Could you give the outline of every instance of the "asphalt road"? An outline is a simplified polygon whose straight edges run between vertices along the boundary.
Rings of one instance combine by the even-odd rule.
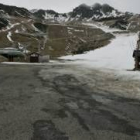
[[[140,82],[135,80],[129,80],[125,77],[120,77],[107,72],[105,73],[100,71],[83,68],[79,66],[64,64],[48,64],[43,66],[23,65],[0,65],[0,140],[140,140],[140,89]]]

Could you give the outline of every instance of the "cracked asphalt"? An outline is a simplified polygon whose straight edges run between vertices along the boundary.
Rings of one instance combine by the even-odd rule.
[[[140,94],[139,92],[140,82],[136,80],[131,80],[124,77],[117,76],[109,72],[103,72],[96,69],[90,69],[70,64],[60,63],[52,63],[38,66],[30,65],[7,65],[1,64],[0,67],[0,140],[140,140]]]

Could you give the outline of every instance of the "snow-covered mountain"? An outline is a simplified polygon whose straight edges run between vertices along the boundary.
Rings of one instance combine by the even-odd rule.
[[[22,47],[22,51],[35,52],[39,50],[44,54],[50,53],[51,56],[56,57],[68,54],[82,53],[86,51],[93,50],[100,47],[107,45],[114,36],[111,34],[105,32],[98,28],[92,28],[86,25],[87,23],[91,23],[95,22],[100,24],[98,25],[105,25],[111,28],[117,28],[123,30],[137,31],[140,29],[136,27],[140,26],[140,16],[132,14],[128,12],[126,13],[120,12],[114,8],[106,4],[102,5],[97,3],[91,6],[88,6],[84,4],[78,6],[68,13],[59,13],[53,10],[46,10],[38,9],[28,10],[24,8],[19,7],[0,4],[0,48],[15,47],[21,49]],[[134,27],[134,22],[137,23]],[[85,25],[82,23],[86,23]]]
[[[107,4],[104,4],[102,5],[98,3],[97,3],[91,6],[85,5],[87,4],[82,4],[75,8],[71,12],[67,13],[59,13],[55,11],[51,10],[44,10],[40,9],[40,10],[35,9],[31,10],[31,13],[36,17],[42,19],[58,21],[58,22],[65,21],[80,21],[84,20],[93,21],[93,20],[98,21],[104,20],[117,19],[124,18],[126,13],[120,12]]]
[[[85,4],[81,4],[81,5],[75,8],[71,14],[71,18],[78,19],[96,20],[97,20],[110,19],[123,18],[125,15],[125,13],[120,12],[107,4],[104,4],[102,5],[98,3],[94,4],[93,6],[89,6]]]
[[[102,5],[98,3],[95,4],[91,6],[89,6],[85,4],[82,4],[75,8],[71,12],[67,13],[59,13],[53,10],[48,10],[38,9],[28,10],[24,8],[13,6],[6,5],[0,4],[0,17],[6,17],[11,16],[29,18],[45,20],[53,22],[57,22],[59,23],[69,21],[90,21],[99,21],[117,19],[125,19],[131,15],[132,14],[124,13],[119,11],[107,4],[104,4]]]
[[[80,22],[86,21],[87,22],[97,21],[99,22],[109,21],[109,23],[107,22],[105,24],[107,23],[107,27],[108,26],[112,28],[118,28],[124,30],[126,30],[127,29],[129,24],[128,19],[132,17],[133,15],[132,13],[126,12],[121,12],[107,4],[104,4],[102,5],[98,3],[95,4],[91,6],[85,5],[87,4],[82,4],[75,8],[71,12],[67,13],[59,13],[55,11],[51,10],[39,10],[35,9],[31,10],[31,12],[35,18],[37,18],[48,22],[55,23],[53,22],[57,23]]]
[[[68,19],[68,14],[62,13],[63,14],[53,11],[55,10],[46,10],[38,9],[40,10],[34,9],[30,11],[32,12],[32,14],[37,18],[44,20],[49,20],[53,22],[62,22],[66,21],[67,17]]]

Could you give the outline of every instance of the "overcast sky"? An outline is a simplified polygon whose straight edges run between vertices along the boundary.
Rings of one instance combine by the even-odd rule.
[[[99,3],[107,3],[114,7],[115,8],[121,11],[128,11],[136,13],[140,13],[140,0],[0,0],[0,3],[6,4],[19,6],[21,7],[25,7],[29,9],[52,9],[58,12],[69,12],[74,8],[80,4],[84,3],[89,5],[93,5],[93,4],[98,2]]]

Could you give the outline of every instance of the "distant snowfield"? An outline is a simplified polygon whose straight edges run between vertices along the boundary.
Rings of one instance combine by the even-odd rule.
[[[106,68],[113,69],[125,70],[129,69],[133,69],[134,67],[134,60],[132,56],[134,48],[135,45],[136,47],[136,43],[135,41],[137,37],[137,35],[133,34],[129,34],[131,35],[117,35],[115,40],[114,38],[111,43],[105,47],[88,52],[84,54],[78,55],[72,55],[61,57],[62,59],[75,60],[79,63],[83,63],[92,67]]]
[[[81,23],[84,25],[95,28],[99,28],[105,32],[110,32],[111,33],[117,31],[121,31],[121,30],[114,28],[110,28],[107,26],[106,26],[101,23]]]
[[[110,44],[102,48],[94,50],[95,51],[90,51],[84,54],[76,55],[72,55],[61,57],[61,59],[68,60],[73,60],[73,62],[71,63],[79,64],[85,67],[95,68],[98,69],[110,72],[118,73],[122,75],[129,75],[132,79],[132,75],[134,79],[140,79],[140,72],[137,72],[131,71],[134,67],[134,60],[132,56],[133,52],[136,47],[137,39],[137,34],[132,34],[132,33],[130,34],[115,34],[116,38],[112,40]],[[106,27],[101,27],[101,29],[107,32],[112,32],[115,31]],[[139,74],[139,78],[138,76]]]

